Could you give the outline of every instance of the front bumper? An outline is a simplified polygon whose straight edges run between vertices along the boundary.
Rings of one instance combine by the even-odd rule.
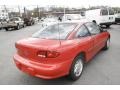
[[[3,26],[7,28],[12,28],[17,26],[17,24],[7,24]]]
[[[70,66],[69,68],[70,64],[70,60],[60,63],[56,64],[51,64],[53,65],[49,64],[45,64],[32,61],[28,60],[24,58],[23,58],[17,54],[14,55],[14,60],[17,67],[22,71],[30,75],[45,79],[52,79],[64,76],[69,74],[69,70]]]

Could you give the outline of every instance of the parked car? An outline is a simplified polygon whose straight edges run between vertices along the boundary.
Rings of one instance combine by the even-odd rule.
[[[80,20],[84,18],[84,17],[79,14],[66,14],[62,17],[62,21],[63,21],[70,20],[68,21],[73,20]]]
[[[7,22],[7,20],[5,19],[0,19],[0,29],[3,29],[5,26]]]
[[[35,23],[39,22],[39,18],[37,17],[35,18],[33,18],[33,19]]]
[[[39,20],[42,22],[44,21],[45,17],[43,17]]]
[[[31,17],[25,17],[24,19],[24,23],[26,26],[30,26],[35,24],[35,20]]]
[[[51,23],[55,23],[59,21],[58,20],[57,18],[45,18],[43,22],[41,23],[43,28],[44,27],[51,25]]]
[[[115,21],[116,25],[118,23],[120,23],[120,13],[116,13],[115,16]]]
[[[4,24],[4,28],[6,29],[7,32],[9,29],[9,28],[13,28],[18,30],[23,27],[24,27],[24,21],[19,17],[12,17],[14,18],[10,18],[9,21],[8,20],[6,24]]]
[[[83,70],[84,64],[91,60],[101,49],[107,50],[109,48],[110,44],[110,35],[107,31],[100,28],[99,26],[92,22],[64,22],[60,23],[57,23],[44,28],[41,30],[35,33],[32,37],[18,41],[17,41],[15,45],[17,50],[16,54],[14,56],[14,60],[16,65],[20,70],[33,76],[34,76],[45,79],[51,79],[60,77],[68,75],[72,80],[77,80],[81,75]]]
[[[114,10],[110,8],[102,8],[100,9],[89,10],[85,12],[87,13],[85,15],[87,20],[88,19],[90,21],[97,23],[97,24],[102,26],[103,25],[107,26],[105,27],[110,27],[110,25],[112,25],[115,21],[115,19]]]

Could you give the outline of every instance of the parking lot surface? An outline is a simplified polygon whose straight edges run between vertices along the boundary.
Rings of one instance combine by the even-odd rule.
[[[14,45],[16,41],[21,39],[29,37],[35,32],[39,30],[40,30],[41,26],[40,24],[35,24],[37,25],[27,27],[19,30],[15,30],[11,31],[0,30],[0,84],[10,85],[14,84],[17,85],[32,85],[30,84],[37,85],[55,85],[60,84],[64,85],[70,84],[81,85],[86,85],[91,84],[89,85],[96,84],[103,84],[101,85],[108,84],[120,84],[120,40],[119,42],[120,36],[120,25],[112,25],[108,30],[111,34],[111,45],[109,49],[110,50],[99,52],[90,62],[85,65],[83,72],[79,80],[75,81],[71,81],[64,77],[58,79],[50,80],[45,80],[38,78],[30,76],[18,70],[15,65],[13,60],[13,56],[16,51]]]

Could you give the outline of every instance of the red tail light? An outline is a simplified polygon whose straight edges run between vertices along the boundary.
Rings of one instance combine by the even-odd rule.
[[[37,56],[44,58],[46,58],[47,54],[47,52],[45,51],[39,51],[37,54]]]
[[[54,58],[60,55],[59,54],[59,53],[55,51],[48,51],[47,53],[47,57],[50,58]]]
[[[59,53],[55,51],[40,51],[37,53],[37,57],[38,56],[42,58],[54,58],[60,55],[59,54]]]

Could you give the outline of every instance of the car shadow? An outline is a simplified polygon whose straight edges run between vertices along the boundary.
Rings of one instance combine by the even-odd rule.
[[[35,84],[41,84],[42,83],[44,85],[70,85],[75,82],[69,79],[67,78],[69,77],[65,76],[60,78],[50,80],[46,80],[40,79],[40,83],[38,80],[38,83]],[[35,78],[36,78],[36,77],[35,76]],[[37,77],[37,79],[38,79],[38,78]]]
[[[39,78],[37,77],[32,76],[22,73],[21,72],[22,76],[21,74],[18,80],[19,81],[23,81],[19,83],[19,84],[23,85],[21,84],[26,85],[71,85],[75,82],[71,80],[66,76],[60,78],[48,80]]]

